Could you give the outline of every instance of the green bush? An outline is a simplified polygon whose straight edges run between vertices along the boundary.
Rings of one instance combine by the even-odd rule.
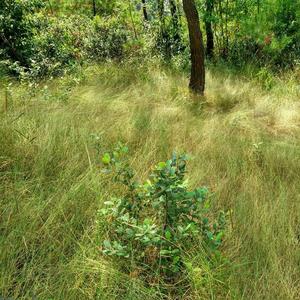
[[[124,47],[127,40],[128,33],[126,29],[123,25],[119,23],[117,19],[112,18],[108,19],[101,19],[100,17],[96,16],[93,21],[93,33],[90,40],[89,51],[90,57],[97,60],[101,60],[109,58],[121,59],[124,53]]]
[[[275,19],[272,25],[272,29],[275,37],[273,41],[269,50],[272,57],[272,62],[277,65],[282,66],[287,66],[294,65],[297,60],[299,60],[300,52],[300,24],[299,20],[300,14],[300,7],[299,2],[291,0],[286,0],[284,1],[279,1],[277,9],[275,15]]]
[[[105,202],[105,206],[100,212],[103,225],[107,231],[107,238],[103,243],[103,254],[118,258],[128,267],[138,271],[140,275],[149,277],[159,274],[164,280],[171,281],[178,277],[185,267],[183,257],[185,252],[200,238],[200,244],[210,253],[216,253],[222,241],[225,223],[224,213],[220,212],[219,217],[212,222],[207,216],[211,214],[209,206],[208,192],[206,188],[198,188],[192,191],[188,190],[185,178],[187,159],[185,155],[179,156],[173,155],[172,159],[160,163],[155,167],[153,172],[145,183],[141,184],[135,181],[135,173],[123,159],[128,150],[125,146],[120,144],[114,151],[105,153],[102,160],[108,169],[104,171],[109,173],[113,182],[123,185],[125,189],[124,194],[119,197],[114,197]]]
[[[5,1],[0,6],[0,59],[5,66],[14,74],[24,79],[29,78],[33,79],[42,78],[46,76],[56,76],[61,74],[66,70],[89,59],[96,60],[109,59],[121,59],[124,54],[124,48],[128,34],[125,27],[119,24],[116,19],[102,20],[96,16],[93,20],[85,16],[76,14],[69,16],[65,15],[61,16],[49,16],[42,10],[38,13],[38,8],[42,7],[39,1]]]
[[[0,3],[0,59],[11,59],[13,62],[18,61],[23,66],[29,66],[29,61],[33,54],[33,30],[34,24],[33,16],[36,11],[43,6],[41,0],[28,0],[24,1],[12,0],[2,0]]]
[[[68,67],[70,67],[77,63],[81,63],[86,56],[87,58],[87,49],[89,42],[89,37],[92,33],[90,21],[88,18],[80,16],[56,17],[49,17],[42,15],[36,18],[35,34],[33,39],[34,49],[33,55],[30,60],[30,64],[28,68],[28,72],[30,76],[36,78],[51,75],[55,76],[59,74]]]
[[[90,20],[81,16],[55,17],[48,16],[43,10],[38,11],[42,6],[42,1],[16,1],[5,1],[0,4],[0,42],[2,50],[0,53],[0,59],[5,62],[9,70],[18,76],[34,78],[43,77],[47,75],[58,75],[67,67],[82,59],[87,48],[88,38],[91,32]]]

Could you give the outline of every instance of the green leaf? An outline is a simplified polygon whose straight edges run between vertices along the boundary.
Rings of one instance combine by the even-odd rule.
[[[143,223],[145,225],[151,225],[151,220],[148,218],[146,218]]]
[[[224,234],[224,232],[222,231],[218,233],[215,239],[217,240],[215,241],[219,241],[217,242],[221,241]]]
[[[170,255],[170,251],[166,249],[162,249],[160,252],[160,255],[163,256],[169,256]]]
[[[165,233],[165,236],[167,240],[170,240],[172,235],[171,234],[171,233],[168,229]]]
[[[209,240],[213,240],[213,235],[209,230],[206,234]]]
[[[174,265],[178,263],[180,260],[180,256],[175,256],[173,259],[173,263]]]
[[[166,163],[164,162],[159,162],[157,166],[158,166],[159,169],[162,169],[166,167]]]
[[[107,165],[110,164],[111,158],[109,153],[105,153],[102,158],[102,162]]]
[[[103,244],[105,248],[111,248],[111,244],[110,241],[106,240],[104,240]]]
[[[123,154],[124,153],[128,153],[128,147],[127,146],[123,146],[122,149]]]

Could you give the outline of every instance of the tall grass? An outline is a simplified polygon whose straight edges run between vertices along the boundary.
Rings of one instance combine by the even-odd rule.
[[[254,81],[228,75],[217,70],[209,72],[206,98],[198,99],[187,91],[187,78],[173,71],[147,66],[135,68],[103,65],[86,70],[78,82],[77,78],[66,78],[52,81],[30,88],[15,84],[10,88],[8,111],[0,114],[0,194],[1,200],[0,233],[0,296],[27,299],[34,296],[40,299],[159,299],[166,297],[155,287],[145,286],[137,276],[123,273],[114,262],[103,256],[100,250],[103,233],[99,227],[97,211],[112,192],[112,185],[103,180],[100,170],[100,153],[112,148],[117,141],[123,141],[130,147],[130,161],[140,175],[146,177],[155,162],[167,159],[174,149],[192,156],[189,166],[190,187],[207,185],[213,194],[213,208],[231,211],[222,252],[229,262],[213,270],[201,253],[188,252],[185,257],[189,267],[188,277],[189,287],[184,291],[183,299],[300,299],[300,226],[300,126],[299,88],[292,79],[278,80],[271,90],[266,91]],[[175,298],[174,293],[170,293],[169,298]]]

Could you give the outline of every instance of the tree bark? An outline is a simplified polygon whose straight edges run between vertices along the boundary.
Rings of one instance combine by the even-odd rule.
[[[159,18],[162,24],[163,21],[164,11],[164,0],[157,0],[157,5]]]
[[[181,41],[180,40],[179,28],[180,26],[179,20],[178,9],[175,0],[169,0],[171,16],[172,16],[172,20],[174,32],[174,40],[177,42]]]
[[[202,33],[200,29],[199,21],[199,17],[198,12],[194,0],[183,0],[183,7],[187,20],[188,25],[190,42],[191,58],[191,73],[190,82],[189,87],[190,85],[191,90],[198,94],[203,95],[205,87],[205,73],[204,56],[205,54],[202,36]]]
[[[206,53],[207,57],[211,58],[213,57],[214,47],[214,38],[212,26],[212,20],[214,4],[214,0],[206,0],[206,11],[205,24],[207,41],[206,46]]]
[[[96,0],[93,0],[93,15],[95,18],[96,14]]]
[[[164,54],[166,59],[168,60],[171,58],[171,54],[170,39],[169,34],[166,28],[165,19],[165,4],[164,0],[157,0],[157,4],[158,14],[160,22],[160,28],[161,44],[163,47]]]
[[[146,0],[142,0],[142,5],[144,20],[147,22],[149,20],[146,6]]]

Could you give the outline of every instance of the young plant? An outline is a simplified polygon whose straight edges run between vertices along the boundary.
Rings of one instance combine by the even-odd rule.
[[[209,212],[208,190],[204,188],[198,188],[189,192],[185,178],[187,158],[184,154],[178,157],[175,153],[170,160],[158,163],[147,181],[141,184],[133,179],[137,176],[124,158],[129,149],[120,143],[114,150],[103,155],[102,162],[106,166],[105,173],[110,174],[111,180],[125,186],[125,191],[121,197],[113,197],[104,203],[104,207],[100,212],[107,225],[107,239],[103,243],[102,250],[104,254],[121,258],[129,259],[133,265],[140,273],[149,274],[149,270],[154,274],[159,274],[166,280],[173,280],[184,268],[183,256],[187,249],[200,238],[202,246],[206,248],[208,253],[217,252],[222,241],[225,223],[225,214],[221,212],[218,220],[211,222],[207,216]]]

